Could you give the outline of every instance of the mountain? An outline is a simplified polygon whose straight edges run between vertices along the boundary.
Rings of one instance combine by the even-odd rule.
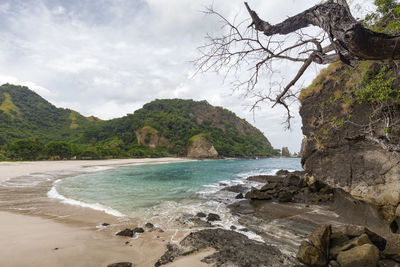
[[[84,128],[100,120],[94,117],[85,117],[75,111],[68,109],[58,108],[53,105],[34,92],[28,89],[27,87],[5,84],[0,87],[0,146],[17,139],[38,139],[44,142],[66,140],[70,141],[79,136],[82,132]]]
[[[146,104],[140,109],[121,118],[103,121],[94,117],[85,117],[75,111],[69,109],[57,108],[26,87],[4,84],[0,89],[0,152],[11,158],[19,159],[24,158],[22,151],[29,157],[33,154],[25,152],[37,147],[37,152],[35,158],[68,158],[72,156],[79,158],[157,157],[162,156],[186,156],[198,158],[267,156],[279,155],[278,151],[273,148],[267,139],[261,132],[246,121],[236,116],[232,111],[219,107],[215,107],[204,101],[183,100],[179,99],[156,100]],[[64,151],[62,156],[60,150]]]

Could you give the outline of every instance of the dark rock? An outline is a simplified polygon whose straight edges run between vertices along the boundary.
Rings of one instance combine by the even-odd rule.
[[[290,173],[283,179],[283,181],[286,186],[293,185],[291,186],[295,186],[297,187],[299,185],[300,181],[300,177],[294,174]]]
[[[181,251],[177,245],[167,244],[167,250],[155,264],[156,267],[167,264],[171,262],[177,257],[181,255]]]
[[[325,184],[318,180],[315,180],[315,181],[309,184],[308,186],[311,192],[319,192],[324,186],[325,188]]]
[[[280,176],[284,176],[288,174],[290,172],[287,170],[280,170],[276,172],[276,175]]]
[[[269,195],[269,194],[265,192],[261,192],[261,191],[253,187],[252,186],[251,191],[247,192],[245,196],[246,199],[251,199],[264,200],[268,200],[273,198]]]
[[[333,260],[329,261],[329,262],[328,266],[331,267],[340,267],[339,263],[337,261]]]
[[[230,228],[232,230],[236,230],[237,228],[236,227],[232,225]]]
[[[343,232],[350,237],[354,237],[362,235],[363,233],[367,234],[372,243],[381,251],[385,250],[386,244],[386,239],[385,239],[379,235],[371,231],[367,228],[362,226],[354,225],[346,225],[344,230]]]
[[[365,245],[355,247],[351,249],[344,251],[340,252],[337,257],[337,261],[341,267],[352,267],[356,266],[371,267],[376,267],[379,260],[379,249],[371,244],[363,244]]]
[[[213,266],[250,266],[254,267],[263,266],[287,266],[294,265],[294,261],[280,252],[277,248],[264,243],[252,240],[240,233],[233,231],[221,229],[207,229],[191,233],[180,242],[181,248],[169,247],[167,252],[163,255],[156,265],[159,266],[168,260],[173,261],[177,256],[186,255],[208,248],[213,248],[217,251],[215,253],[203,259],[202,261]]]
[[[209,213],[207,217],[207,221],[219,221],[221,220],[219,215],[218,214],[210,213]]]
[[[105,227],[111,225],[108,223],[104,223],[101,225]]]
[[[274,182],[270,183],[268,183],[263,186],[259,191],[263,192],[272,190],[277,188],[279,184],[280,183]]]
[[[153,229],[154,227],[155,226],[151,223],[146,223],[145,226],[146,228]]]
[[[219,183],[220,186],[227,186],[229,184],[223,183]]]
[[[322,252],[326,259],[328,256],[329,252],[330,240],[332,231],[331,230],[331,225],[323,225],[308,236],[308,240],[310,241],[312,245]]]
[[[239,194],[235,196],[235,199],[243,199],[244,197],[243,193],[239,193]]]
[[[282,181],[282,177],[281,176],[269,175],[260,175],[256,176],[252,176],[247,178],[247,180],[252,181],[260,182],[263,183],[280,182]]]
[[[336,246],[331,246],[330,252],[330,256],[336,258],[340,252],[345,251],[357,246],[361,246],[365,244],[373,244],[365,233],[357,237],[356,237],[342,244],[340,244]]]
[[[240,229],[239,230],[239,231],[246,232],[250,231],[246,228],[242,228]]]
[[[132,230],[134,234],[135,233],[144,233],[145,232],[143,228],[141,227],[137,227]]]
[[[296,256],[299,261],[307,266],[322,267],[326,267],[327,263],[326,257],[323,252],[315,247],[310,243],[306,241],[302,241],[297,254]]]
[[[222,191],[227,191],[237,193],[244,193],[249,189],[246,186],[239,184],[238,185],[230,186],[223,188]]]
[[[132,265],[132,263],[128,262],[117,262],[119,263],[115,263],[107,265],[107,267],[131,267]]]
[[[199,218],[193,218],[189,220],[197,227],[213,227],[211,223],[207,221],[205,221]]]
[[[381,259],[378,263],[378,267],[400,267],[400,263],[392,260],[386,259],[382,260]]]
[[[281,202],[289,202],[293,201],[293,194],[287,191],[282,191],[280,192],[279,192],[278,196],[278,200]]]
[[[207,214],[202,212],[198,212],[196,215],[197,217],[204,218],[208,215]]]
[[[330,243],[330,247],[335,247],[344,245],[348,240],[349,242],[349,237],[344,234],[344,233],[340,231],[336,231],[331,234]]]
[[[134,233],[131,229],[126,229],[124,230],[123,230],[117,233],[116,235],[118,236],[122,236],[133,237]]]

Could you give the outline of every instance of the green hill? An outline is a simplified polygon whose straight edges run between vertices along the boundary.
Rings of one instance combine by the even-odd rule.
[[[92,117],[85,117],[73,110],[57,108],[26,87],[16,86],[7,84],[0,87],[0,158],[21,159],[64,158],[110,158],[133,157],[187,156],[211,158],[219,156],[226,157],[271,156],[277,155],[278,151],[273,149],[266,137],[257,129],[244,120],[239,118],[232,112],[220,107],[215,107],[204,101],[183,100],[179,99],[156,100],[146,104],[140,109],[124,117],[105,121]]]

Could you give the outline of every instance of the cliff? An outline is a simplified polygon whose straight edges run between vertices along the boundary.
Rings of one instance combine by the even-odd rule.
[[[399,145],[400,131],[397,123],[400,119],[399,104],[399,78],[392,72],[385,69],[379,64],[368,62],[362,62],[355,70],[340,63],[333,63],[319,75],[308,88],[304,89],[301,94],[301,107],[300,112],[303,124],[303,133],[306,137],[302,147],[302,163],[305,170],[314,177],[332,186],[341,188],[358,198],[378,206],[386,220],[400,226],[400,214],[395,212],[400,210],[400,155],[391,148]],[[385,98],[376,93],[386,89],[390,95]],[[385,114],[391,116],[391,126],[383,119]],[[384,102],[389,104],[383,107]]]
[[[217,151],[212,144],[212,143],[207,140],[202,134],[192,137],[189,143],[187,157],[194,158],[216,158],[218,157],[218,153]]]

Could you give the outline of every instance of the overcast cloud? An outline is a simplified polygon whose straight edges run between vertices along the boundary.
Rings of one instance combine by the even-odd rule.
[[[299,151],[302,137],[301,128],[301,121],[296,112],[291,131],[284,131],[282,124],[283,111],[279,108],[271,109],[264,107],[253,115],[249,110],[250,100],[241,98],[238,94],[233,94],[228,83],[223,84],[223,77],[212,73],[199,75],[192,78],[194,67],[190,62],[198,56],[196,48],[204,43],[205,33],[217,33],[220,29],[214,18],[207,16],[200,11],[213,2],[216,10],[229,17],[239,14],[239,18],[247,16],[242,0],[109,0],[0,0],[0,83],[9,83],[26,85],[57,106],[74,109],[87,116],[92,115],[105,119],[120,117],[139,108],[144,104],[157,98],[180,98],[201,100],[230,109],[256,126],[265,134],[277,149],[287,145],[291,151]],[[263,17],[274,23],[314,5],[320,0],[249,0],[250,5]],[[310,69],[301,84],[307,85],[318,72],[318,68]]]

